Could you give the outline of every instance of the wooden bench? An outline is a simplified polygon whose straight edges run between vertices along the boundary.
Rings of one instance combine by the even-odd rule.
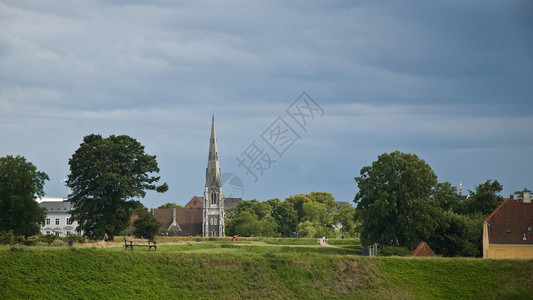
[[[127,250],[128,246],[132,251],[134,246],[137,247],[148,247],[149,251],[150,251],[153,246],[154,250],[155,252],[157,248],[156,242],[154,240],[153,243],[149,240],[147,239],[133,239],[131,238],[129,239],[125,237],[124,239],[125,243],[125,250]]]

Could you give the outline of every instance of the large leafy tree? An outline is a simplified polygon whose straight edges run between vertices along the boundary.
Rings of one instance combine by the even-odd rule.
[[[369,166],[363,167],[360,172],[361,176],[355,178],[359,188],[354,200],[357,204],[356,216],[361,222],[361,237],[362,243],[367,245],[378,243],[384,245],[394,245],[413,248],[422,240],[427,239],[437,226],[437,210],[431,201],[432,191],[437,183],[437,177],[429,165],[415,155],[397,151],[389,154],[383,154]]]
[[[21,235],[27,237],[39,233],[40,223],[43,223],[46,215],[45,210],[39,207],[38,203],[35,201],[37,196],[44,196],[44,182],[49,179],[47,174],[38,170],[33,164],[21,156],[8,156],[0,158],[0,232],[12,231],[16,235]]]
[[[71,190],[69,197],[73,204],[72,217],[79,222],[78,230],[83,230],[84,234],[92,239],[102,237],[106,232],[111,238],[129,225],[131,215],[136,206],[133,199],[146,196],[146,190],[155,190],[159,192],[165,192],[168,188],[166,183],[156,187],[156,183],[160,180],[160,176],[151,176],[159,171],[155,156],[145,154],[144,147],[136,140],[126,135],[116,136],[112,135],[107,138],[103,138],[99,135],[92,134],[84,137],[83,142],[69,161],[70,171],[67,183]]]

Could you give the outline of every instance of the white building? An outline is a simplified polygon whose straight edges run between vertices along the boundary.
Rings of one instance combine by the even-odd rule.
[[[39,206],[46,209],[46,216],[44,224],[42,224],[40,229],[42,234],[54,234],[58,236],[64,236],[69,233],[74,234],[76,233],[76,228],[78,225],[76,221],[72,222],[70,211],[73,208],[71,203],[68,199],[49,197],[45,197],[37,199]]]

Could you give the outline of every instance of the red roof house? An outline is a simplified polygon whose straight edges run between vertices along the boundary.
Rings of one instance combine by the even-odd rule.
[[[483,258],[533,258],[533,206],[529,193],[524,193],[523,199],[507,199],[486,218],[483,223]]]

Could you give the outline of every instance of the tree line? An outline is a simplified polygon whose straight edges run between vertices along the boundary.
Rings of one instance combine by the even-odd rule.
[[[228,235],[251,236],[280,237],[316,237],[320,236],[337,237],[352,237],[356,235],[355,228],[355,207],[348,203],[341,206],[334,199],[332,194],[324,192],[314,192],[307,194],[299,194],[289,197],[282,201],[276,198],[261,202],[254,200],[241,201],[235,206],[226,211],[226,231]]]
[[[464,199],[450,182],[438,182],[436,175],[430,166],[416,155],[397,151],[380,155],[376,161],[360,170],[360,176],[354,177],[359,189],[354,198],[355,207],[348,205],[339,206],[331,194],[318,192],[291,196],[282,201],[275,199],[260,202],[256,200],[242,201],[226,213],[226,233],[234,235],[275,237],[280,236],[321,237],[359,236],[363,245],[377,244],[381,247],[398,247],[408,252],[413,250],[421,241],[425,241],[435,252],[447,256],[480,256],[482,245],[482,221],[504,201],[499,194],[503,188],[497,180],[487,180],[468,192],[469,196]]]
[[[250,236],[347,237],[360,236],[363,245],[397,246],[412,249],[421,241],[426,241],[435,252],[450,256],[480,256],[481,250],[482,220],[504,200],[499,194],[503,187],[495,180],[488,180],[469,192],[470,197],[462,199],[453,185],[448,182],[438,182],[436,174],[426,162],[415,155],[397,151],[380,155],[376,161],[360,170],[360,176],[355,177],[358,187],[353,206],[349,204],[339,205],[330,193],[316,192],[291,196],[282,201],[276,198],[261,202],[256,200],[241,201],[234,207],[226,211],[226,234],[231,235]],[[125,135],[104,137],[92,134],[85,137],[79,147],[69,160],[70,173],[66,184],[71,190],[69,198],[73,206],[71,217],[79,223],[77,230],[92,239],[99,239],[106,233],[112,238],[130,225],[132,215],[137,215],[134,224],[136,236],[152,237],[159,232],[159,223],[137,199],[145,197],[147,190],[154,190],[162,193],[169,189],[166,183],[159,185],[160,176],[155,176],[159,171],[155,156],[146,154],[142,145],[134,139]],[[15,235],[27,237],[38,233],[47,213],[36,203],[36,197],[44,196],[43,186],[48,177],[22,156],[0,157],[0,233],[10,232]]]
[[[362,243],[366,245],[378,244],[385,246],[397,246],[412,250],[423,240],[437,253],[447,256],[480,256],[482,245],[482,221],[503,202],[504,198],[499,195],[503,187],[496,181],[489,180],[477,186],[474,191],[469,191],[469,197],[463,200],[455,188],[448,182],[438,182],[436,174],[426,162],[415,155],[398,151],[381,155],[372,164],[361,169],[360,176],[355,178],[359,188],[354,200],[357,204],[355,218],[361,222],[359,229]]]

